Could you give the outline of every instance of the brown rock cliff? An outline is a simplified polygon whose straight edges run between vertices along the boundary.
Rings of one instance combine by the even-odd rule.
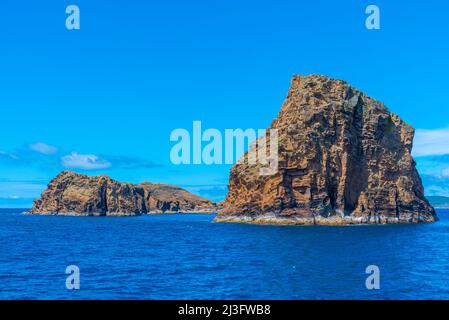
[[[293,77],[289,91],[277,118],[272,123],[269,129],[277,129],[279,137],[279,168],[277,173],[269,176],[258,175],[257,165],[248,164],[246,153],[244,160],[232,167],[229,182],[229,192],[224,203],[224,207],[215,220],[225,222],[245,222],[275,224],[323,224],[328,225],[373,223],[428,222],[437,220],[434,209],[425,198],[422,184],[411,154],[414,129],[390,111],[380,102],[373,99],[342,81],[316,75]]]
[[[115,181],[104,175],[92,177],[67,171],[64,171],[49,183],[48,187],[42,194],[41,198],[36,200],[33,207],[28,213],[33,214],[74,215],[138,215],[152,213],[212,213],[218,209],[214,203],[204,198],[195,195],[179,187],[163,184],[144,183],[137,185]]]

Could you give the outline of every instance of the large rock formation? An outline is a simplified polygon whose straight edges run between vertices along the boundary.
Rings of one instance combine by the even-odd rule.
[[[42,194],[41,198],[36,200],[33,207],[28,213],[33,214],[74,215],[137,215],[153,213],[213,213],[217,211],[216,205],[207,199],[197,196],[183,189],[171,185],[161,184],[144,183],[137,185],[115,181],[104,175],[92,177],[71,172],[65,170],[49,183],[48,187]]]
[[[278,172],[269,176],[258,175],[258,165],[248,163],[248,153],[232,168],[229,181],[229,192],[222,208],[215,221],[278,224],[321,224],[328,225],[373,223],[428,222],[437,220],[434,210],[424,196],[423,187],[411,153],[414,129],[386,108],[382,103],[373,99],[342,81],[323,76],[312,75],[308,76],[294,76],[286,99],[279,113],[270,128],[278,130],[279,150]]]

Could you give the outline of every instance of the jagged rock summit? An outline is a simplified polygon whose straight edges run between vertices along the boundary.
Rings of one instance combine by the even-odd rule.
[[[229,192],[224,202],[224,207],[214,220],[221,222],[247,222],[265,224],[317,224],[328,225],[413,222],[431,222],[437,219],[434,209],[425,198],[422,183],[411,155],[414,132],[413,128],[387,109],[384,104],[371,98],[343,81],[317,75],[292,77],[290,90],[277,117],[269,128],[278,130],[279,150],[278,172],[269,176],[258,175],[257,164],[250,164],[247,160],[248,154],[232,168],[229,181]]]
[[[218,210],[216,204],[204,198],[195,195],[179,187],[163,184],[144,183],[137,185],[115,181],[104,175],[92,177],[68,171],[64,171],[51,181],[46,189],[42,194],[41,198],[36,200],[33,207],[28,213],[33,214],[72,215],[103,215],[107,216],[138,215],[154,213],[214,213]]]

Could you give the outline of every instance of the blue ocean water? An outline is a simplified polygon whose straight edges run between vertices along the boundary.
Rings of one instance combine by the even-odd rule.
[[[18,209],[0,209],[0,299],[449,299],[449,210],[438,210],[440,221],[432,224],[330,227],[321,226],[291,227],[212,223],[213,215],[154,215],[135,217],[66,217],[21,215]],[[365,267],[375,264],[380,268],[380,290],[367,290],[365,286]],[[80,267],[80,290],[67,290],[65,268],[72,263]]]

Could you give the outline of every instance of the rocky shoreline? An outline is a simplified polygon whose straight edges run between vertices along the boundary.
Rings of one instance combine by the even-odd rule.
[[[214,220],[214,222],[232,223],[247,223],[263,225],[312,225],[335,226],[363,225],[382,224],[416,223],[430,222],[434,222],[435,218],[430,218],[426,216],[422,217],[418,215],[417,216],[403,217],[398,218],[384,215],[378,215],[374,217],[352,217],[348,216],[344,217],[334,216],[327,218],[319,216],[311,218],[291,217],[282,217],[275,214],[262,214],[264,215],[252,216],[248,215],[234,216],[229,215],[225,216],[217,216]]]

